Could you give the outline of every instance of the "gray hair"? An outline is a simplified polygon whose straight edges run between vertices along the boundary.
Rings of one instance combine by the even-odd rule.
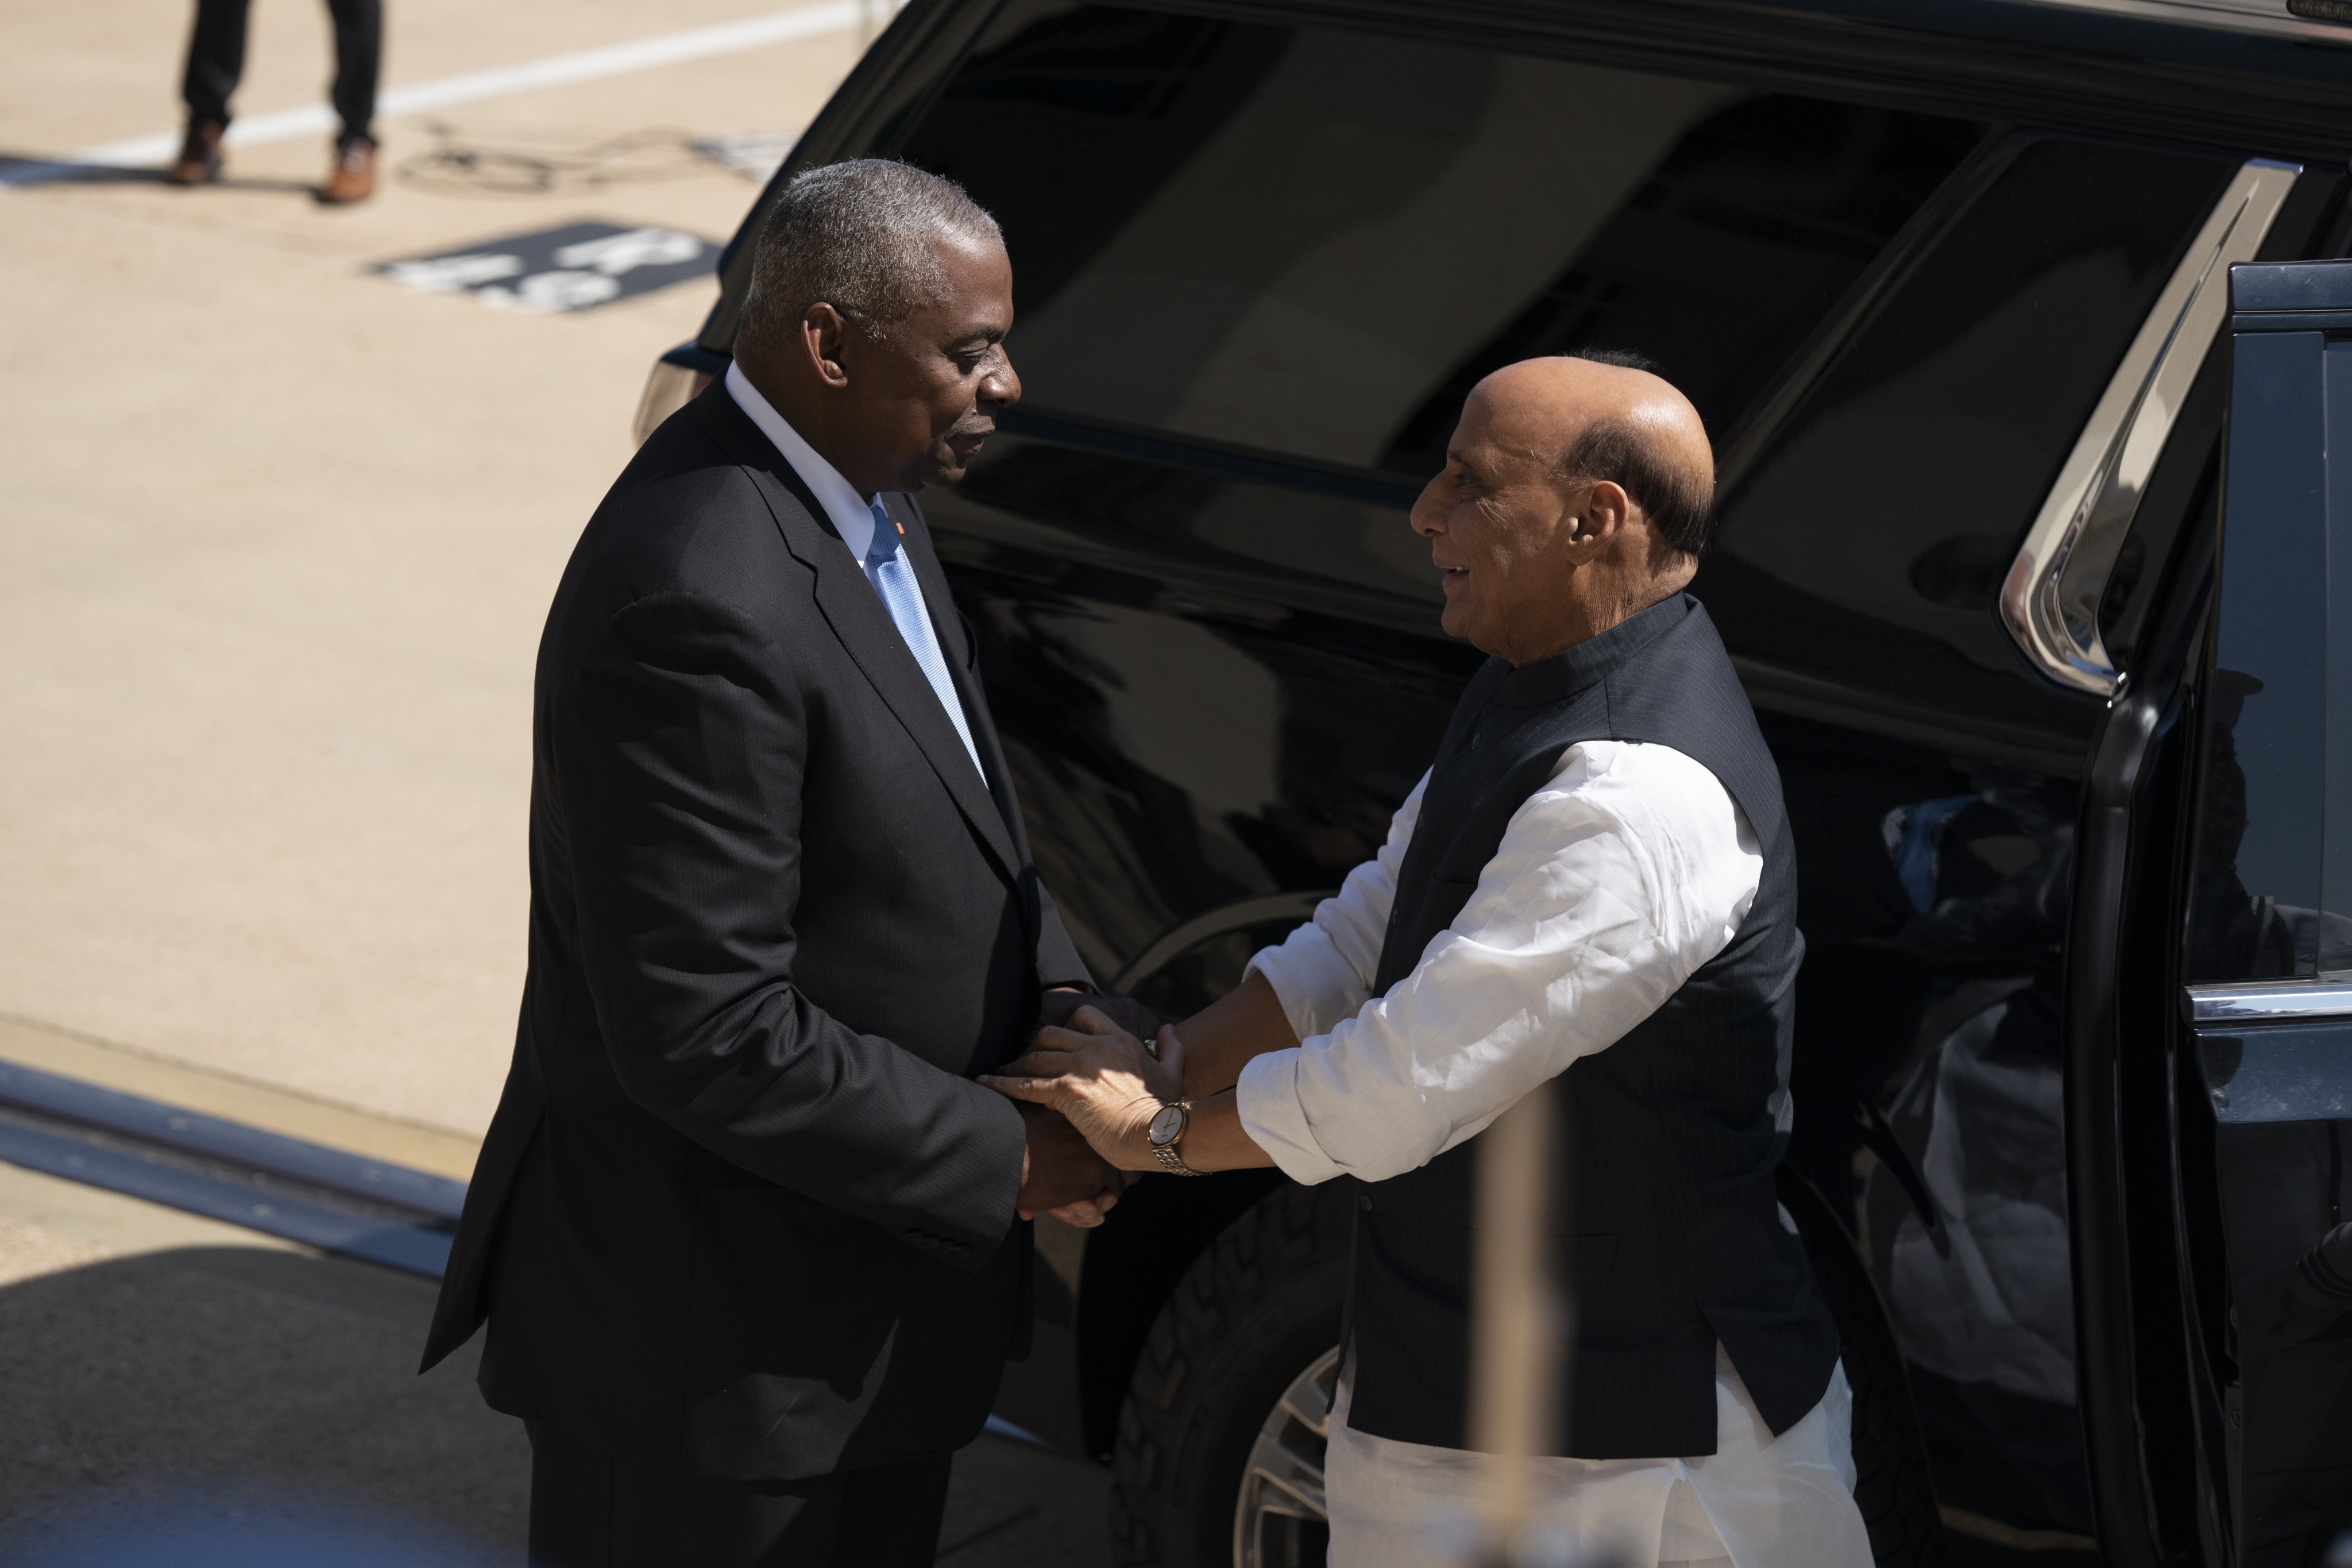
[[[1641,509],[1658,542],[1672,551],[1697,557],[1705,552],[1714,533],[1713,473],[1691,468],[1643,429],[1615,419],[1602,418],[1592,421],[1559,459],[1559,477],[1569,479],[1610,479],[1619,484]],[[1658,363],[1630,351],[1585,348],[1569,357],[1660,375]]]
[[[778,197],[758,237],[739,333],[740,340],[782,342],[793,332],[812,304],[826,302],[863,332],[877,336],[945,296],[950,284],[936,250],[941,237],[1003,243],[995,219],[954,183],[894,160],[864,158],[807,170],[792,178]]]

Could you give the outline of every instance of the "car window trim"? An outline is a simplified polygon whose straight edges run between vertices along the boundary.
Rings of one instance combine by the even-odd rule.
[[[2245,161],[2216,202],[2126,351],[2031,525],[1999,593],[2000,620],[2034,672],[2059,686],[2110,700],[2121,690],[2125,676],[2105,647],[2097,619],[2108,578],[2175,424],[2229,312],[2228,268],[2254,258],[2303,172],[2302,164],[2253,157]]]
[[[2189,1022],[2197,1026],[2320,1021],[2352,1017],[2352,973],[2340,972],[2299,978],[2184,985],[2181,999]]]
[[[1729,517],[1733,501],[1762,456],[1773,450],[1778,435],[1876,315],[1879,308],[1903,286],[2041,132],[1991,122],[1983,137],[1898,230],[1746,410],[1727,426],[1719,442],[1716,505],[1718,516]]]
[[[2022,4],[2049,9],[2139,18],[2160,23],[2216,31],[2275,37],[2334,46],[2352,41],[2342,17],[2307,16],[2287,9],[2275,13],[2231,5],[2229,0],[2021,0]]]

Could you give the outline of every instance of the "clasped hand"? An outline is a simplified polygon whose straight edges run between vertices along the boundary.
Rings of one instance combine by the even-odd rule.
[[[1148,1138],[1151,1121],[1168,1101],[1181,1097],[1181,1044],[1167,1026],[1156,1026],[1157,1055],[1134,1033],[1119,1026],[1101,1005],[1078,1005],[1061,1025],[1049,1023],[1039,1030],[1028,1053],[979,1081],[1025,1106],[1058,1114],[1082,1138],[1094,1155],[1117,1173],[1141,1173],[1159,1166]],[[1055,1217],[1082,1227],[1097,1224],[1118,1195],[1114,1187],[1094,1196],[1048,1209]],[[1119,1188],[1133,1177],[1113,1176]]]

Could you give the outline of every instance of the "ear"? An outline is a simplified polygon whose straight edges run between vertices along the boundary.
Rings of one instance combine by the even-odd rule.
[[[1592,482],[1588,491],[1579,529],[1579,541],[1606,542],[1615,538],[1633,522],[1633,504],[1626,491],[1615,481],[1604,479]]]
[[[847,323],[835,308],[822,301],[811,305],[800,324],[802,343],[812,368],[824,384],[837,389],[846,387],[850,379],[844,363],[845,343],[848,334]]]

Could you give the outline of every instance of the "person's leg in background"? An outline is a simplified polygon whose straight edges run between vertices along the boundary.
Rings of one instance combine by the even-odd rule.
[[[383,52],[383,0],[327,0],[334,27],[337,70],[331,99],[341,123],[329,178],[318,194],[323,203],[344,204],[365,199],[375,186],[377,149],[373,124]]]
[[[187,110],[187,126],[182,151],[165,176],[173,184],[192,185],[218,178],[222,164],[222,138],[230,118],[229,101],[240,79],[246,53],[249,0],[198,0],[184,72],[183,95]]]

